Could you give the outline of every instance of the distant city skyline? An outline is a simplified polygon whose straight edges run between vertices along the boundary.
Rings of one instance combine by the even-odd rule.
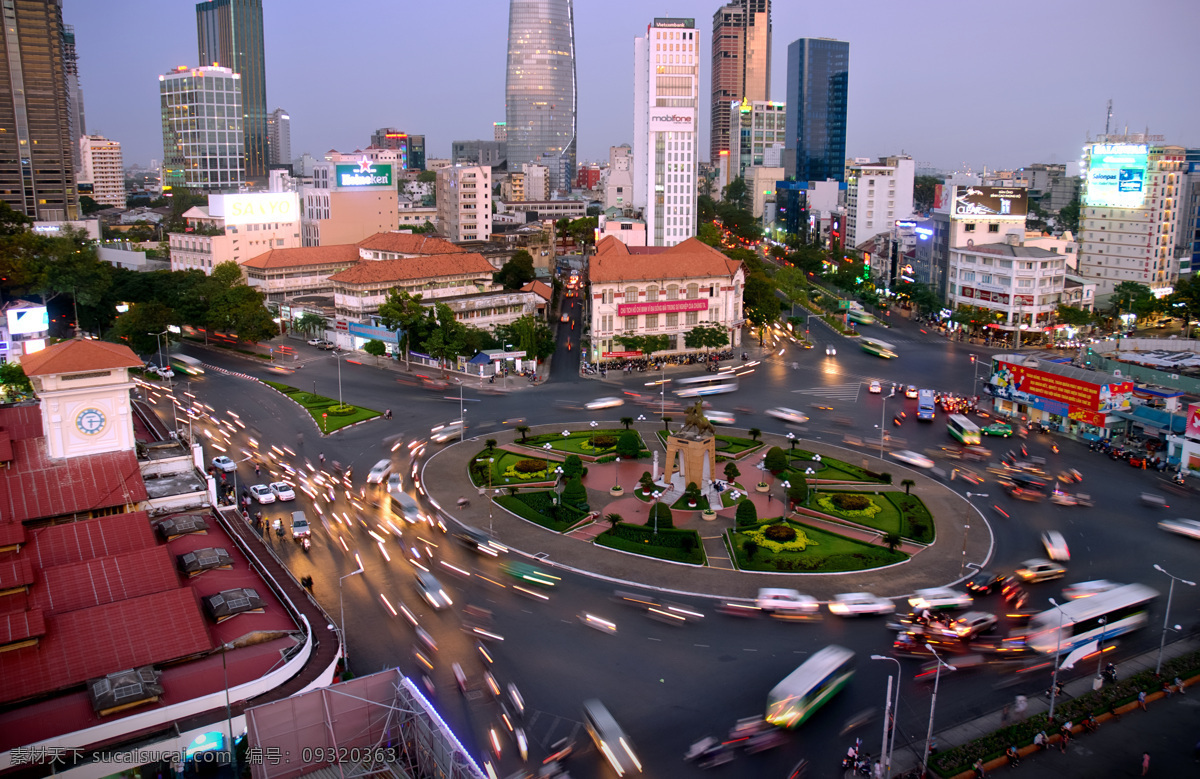
[[[1037,162],[1077,162],[1086,138],[1103,132],[1107,99],[1114,99],[1114,131],[1150,131],[1177,145],[1200,146],[1200,106],[1190,99],[1200,60],[1188,37],[1190,25],[1163,22],[1188,12],[1178,1],[1150,0],[1137,8],[1113,1],[1053,3],[1012,0],[1002,8],[929,0],[918,10],[881,0],[860,0],[852,9],[799,2],[772,3],[771,96],[780,100],[785,93],[787,45],[803,36],[848,40],[852,50],[846,155],[853,158],[908,153],[921,166],[1010,168]],[[509,3],[496,0],[457,0],[404,7],[403,49],[369,43],[397,6],[382,0],[341,0],[335,13],[318,0],[263,0],[268,108],[289,108],[294,156],[365,147],[376,128],[392,126],[427,137],[427,158],[449,157],[451,140],[493,137],[493,122],[503,121]],[[63,22],[74,26],[88,131],[122,142],[126,165],[163,157],[157,76],[178,65],[198,66],[194,0],[124,0],[117,5],[78,0],[63,0]],[[633,141],[633,42],[657,16],[691,17],[706,31],[722,0],[677,0],[658,9],[630,0],[578,0],[574,6],[578,95],[577,160],[607,162],[609,146]],[[1118,55],[1098,43],[1112,40],[1113,30],[1139,25],[1139,17],[1153,34],[1122,36]],[[699,148],[709,149],[710,106],[701,105]],[[711,64],[703,58],[699,83],[707,91]]]

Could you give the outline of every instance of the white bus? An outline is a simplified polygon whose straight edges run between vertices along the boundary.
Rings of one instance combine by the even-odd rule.
[[[769,694],[765,720],[779,727],[791,729],[800,725],[817,709],[840,691],[854,674],[854,652],[841,646],[830,645],[814,654],[776,686]]]
[[[1106,640],[1144,626],[1147,622],[1148,604],[1160,594],[1152,588],[1141,584],[1128,584],[1090,597],[1072,601],[1038,614],[1029,622],[1027,645],[1036,651],[1050,655],[1068,653],[1093,641]]]
[[[602,702],[596,699],[589,699],[583,702],[584,724],[597,748],[614,770],[618,776],[642,772],[642,765],[635,754],[629,739]]]
[[[679,379],[674,383],[680,388],[674,391],[678,397],[686,398],[728,393],[736,391],[739,385],[737,376],[731,372],[722,372],[717,374]]]
[[[964,415],[950,415],[947,428],[950,435],[965,446],[977,446],[981,444],[981,429]]]

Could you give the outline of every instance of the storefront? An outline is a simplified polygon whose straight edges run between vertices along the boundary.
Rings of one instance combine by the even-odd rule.
[[[1002,354],[992,357],[992,371],[984,391],[993,397],[995,409],[999,414],[1041,423],[1055,430],[1090,440],[1106,438],[1126,428],[1129,422],[1116,414],[1130,409],[1134,384],[1117,375],[1098,372],[1018,354]]]

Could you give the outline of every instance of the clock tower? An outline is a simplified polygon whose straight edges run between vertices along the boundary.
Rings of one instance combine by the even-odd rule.
[[[134,384],[128,374],[128,368],[141,367],[142,363],[128,346],[78,338],[55,344],[41,351],[23,357],[22,365],[41,403],[41,414],[48,456],[56,459],[134,449],[135,444],[130,396]]]

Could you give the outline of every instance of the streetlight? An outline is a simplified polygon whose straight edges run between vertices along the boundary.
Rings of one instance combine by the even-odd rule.
[[[791,486],[790,482],[786,480],[782,480],[780,483],[782,488],[782,493],[781,502],[784,506],[783,513],[785,520],[788,513],[787,508],[787,492]]]
[[[1097,653],[1098,659],[1096,679],[1094,685],[1094,689],[1099,689],[1102,684],[1103,678],[1101,674],[1103,666],[1103,641],[1105,637],[1107,617],[1100,617],[1098,621],[1102,629],[1097,645]]]
[[[1055,663],[1052,681],[1049,716],[1049,720],[1053,721],[1054,711],[1058,684],[1057,679],[1061,653],[1061,640],[1065,614],[1061,610],[1061,606],[1056,602],[1054,598],[1048,598],[1049,602],[1058,610],[1059,618],[1059,624],[1056,631],[1056,644]]]
[[[966,568],[967,541],[968,537],[968,533],[970,528],[970,524],[964,524],[964,536],[962,554],[962,566],[959,574],[965,574]]]
[[[926,776],[928,775],[928,760],[933,733],[935,708],[941,668],[944,666],[951,671],[956,670],[955,666],[944,663],[933,647],[928,647],[937,661],[935,676],[935,683],[931,700],[930,717],[922,762],[923,771]]]
[[[1183,579],[1172,575],[1166,571],[1158,564],[1154,564],[1154,569],[1166,575],[1171,579],[1162,634],[1156,667],[1155,675],[1158,676],[1161,670],[1163,650],[1165,645],[1165,638],[1169,623],[1169,614],[1172,600],[1174,583],[1178,581],[1190,586],[1196,586],[1195,582]],[[1174,630],[1179,631],[1181,627],[1175,626]]]
[[[657,536],[657,530],[658,514],[656,510],[661,493],[661,491],[655,490],[652,495],[654,499],[654,503],[652,507],[652,514],[654,517],[654,535]]]
[[[343,583],[344,579],[364,573],[363,565],[359,555],[356,551],[355,556],[358,567],[355,571],[339,577],[339,611],[340,633],[339,637],[342,643],[343,660],[348,669],[348,645],[346,641],[344,627],[344,604]]]
[[[621,459],[618,455],[615,459],[616,468],[614,472],[614,490],[619,489],[619,466],[621,462]]]
[[[888,396],[882,396],[881,421],[879,428],[880,430],[880,458],[882,459],[884,455],[884,438],[886,429],[885,425],[886,411],[886,401],[894,396],[897,391],[894,384]]]
[[[897,672],[895,690],[895,703],[893,707],[891,694],[892,678],[890,673],[888,679],[888,692],[885,704],[883,743],[881,757],[886,771],[885,776],[890,776],[892,754],[894,750],[895,730],[894,725],[889,728],[889,711],[893,712],[892,716],[898,717],[900,687],[899,683],[901,676],[902,667],[898,659],[890,656],[876,655],[871,655],[871,660],[884,660],[896,663],[897,667]]]
[[[495,458],[489,457],[488,461],[489,465],[488,470],[488,491],[492,491],[492,477]],[[492,501],[489,499],[489,534],[491,534],[493,526],[492,511]]]

